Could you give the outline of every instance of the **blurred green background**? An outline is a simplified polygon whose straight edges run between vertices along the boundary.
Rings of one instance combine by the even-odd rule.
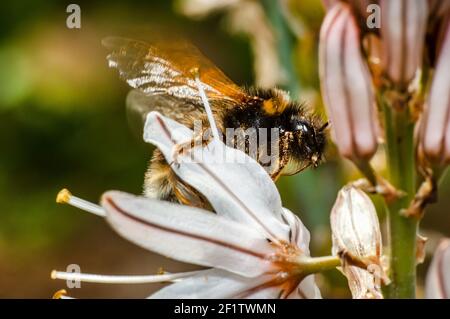
[[[66,287],[64,282],[50,280],[51,269],[65,270],[68,264],[78,264],[83,272],[111,274],[155,274],[161,266],[170,271],[193,268],[147,252],[121,239],[99,218],[70,207],[56,205],[55,196],[61,188],[68,187],[75,195],[96,202],[104,190],[117,189],[138,194],[142,192],[143,175],[151,155],[151,148],[133,135],[127,123],[124,105],[126,93],[129,89],[107,65],[100,39],[109,35],[126,35],[144,29],[155,34],[172,34],[189,39],[239,85],[252,85],[256,80],[254,75],[255,45],[259,35],[230,33],[232,26],[225,10],[220,10],[199,19],[188,18],[183,12],[183,1],[77,1],[81,8],[81,29],[67,29],[66,24],[68,2],[51,0],[43,1],[20,0],[3,2],[0,16],[0,298],[50,298],[55,291]],[[311,232],[313,255],[329,254],[330,244],[328,215],[338,189],[348,180],[357,177],[350,165],[337,159],[331,146],[327,155],[328,161],[319,168],[293,177],[283,177],[278,184],[285,205],[298,214]],[[290,18],[301,22],[299,26],[283,24],[275,1],[262,1],[268,25],[290,34],[286,43],[275,40],[276,45],[287,45],[288,57],[293,57],[292,72],[297,78],[294,89],[303,99],[320,112],[321,105],[318,93],[317,39],[323,12],[320,1],[291,1]],[[82,289],[71,289],[68,294],[77,297],[145,297],[161,285],[104,285],[82,283]],[[441,202],[430,209],[424,221],[426,232],[433,240],[443,234],[450,235],[449,191],[450,182],[447,178],[440,191]],[[349,297],[345,280],[336,270],[318,278],[324,297]],[[290,80],[283,86],[293,89]],[[210,1],[219,4],[227,1]],[[267,52],[257,52],[264,57]]]

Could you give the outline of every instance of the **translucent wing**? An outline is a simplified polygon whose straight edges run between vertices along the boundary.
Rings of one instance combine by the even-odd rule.
[[[123,38],[111,37],[103,40],[103,45],[112,51],[107,57],[110,67],[117,68],[121,77],[133,88],[139,89],[147,95],[164,94],[194,101],[198,103],[200,99],[192,71],[198,68],[200,80],[209,99],[222,99],[243,102],[249,97],[209,60],[201,54],[198,49],[186,42],[162,43],[153,44],[142,41]]]
[[[147,114],[152,111],[156,111],[181,123],[189,127],[191,127],[193,120],[200,117],[203,111],[197,104],[190,103],[176,97],[165,94],[158,94],[148,95],[139,90],[135,89],[129,92],[127,96],[126,103],[127,116],[130,126],[139,138],[141,138],[143,132],[143,128]]]

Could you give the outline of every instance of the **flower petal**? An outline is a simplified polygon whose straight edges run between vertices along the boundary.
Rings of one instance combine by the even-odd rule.
[[[436,251],[433,259],[427,274],[426,281],[426,286],[425,297],[428,299],[450,299],[450,239],[443,239],[440,243]]]
[[[369,16],[368,7],[372,4],[378,4],[379,0],[322,0],[323,3],[326,9],[329,10],[336,4],[340,2],[345,2],[349,4],[353,9],[358,18],[363,20],[364,21]],[[365,23],[361,23],[362,26]]]
[[[338,3],[327,14],[321,29],[319,50],[321,87],[325,105],[332,124],[333,138],[341,154],[346,157],[352,159],[360,158],[365,159],[371,158],[377,149],[377,119],[375,115],[375,100],[369,71],[361,53],[359,29],[349,6],[343,3]]]
[[[212,205],[216,213],[235,221],[246,224],[261,232],[264,236],[274,241],[280,239],[287,240],[288,228],[281,218],[282,205],[280,197],[275,185],[266,172],[258,163],[241,151],[226,146],[222,142],[213,140],[205,147],[198,146],[191,149],[190,154],[182,154],[177,158],[181,165],[171,165],[176,174],[204,195]],[[153,111],[148,115],[144,131],[144,140],[157,146],[162,152],[169,163],[173,161],[174,148],[176,144],[188,141],[192,138],[193,133],[182,125]]]
[[[298,286],[288,297],[288,299],[321,299],[322,297],[320,291],[315,282],[315,277],[314,275],[310,275],[306,277],[305,277]]]
[[[115,191],[109,191],[102,196],[101,203],[107,214],[106,218],[111,225],[120,235],[142,247],[180,261],[206,266],[218,267],[244,276],[255,277],[270,269],[270,262],[266,259],[272,250],[271,245],[257,232],[250,228],[203,210],[195,208],[137,196]]]
[[[423,48],[424,46],[428,15],[428,3],[423,0],[381,0],[380,3],[383,16],[381,27],[381,32],[383,47],[383,62],[384,68],[390,78],[394,83],[402,85],[407,84],[412,80],[422,63]]]
[[[253,278],[247,278],[232,273],[217,269],[210,269],[201,272],[194,276],[182,280],[178,282],[165,287],[150,296],[151,299],[225,299],[234,298],[244,291],[261,284],[268,279],[263,277]]]
[[[310,233],[298,217],[289,210],[283,207],[283,217],[286,221],[290,228],[290,236],[289,241],[300,249],[301,249],[302,253],[309,256],[310,254],[309,248],[310,238]]]

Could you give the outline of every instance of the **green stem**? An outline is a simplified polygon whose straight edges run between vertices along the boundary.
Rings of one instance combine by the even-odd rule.
[[[306,257],[302,256],[296,260],[296,264],[298,265],[299,269],[303,275],[307,275],[321,272],[334,269],[337,267],[341,266],[341,262],[339,257],[335,256],[311,257]]]
[[[390,181],[395,187],[405,192],[406,196],[387,204],[387,212],[389,224],[390,266],[390,276],[392,281],[386,290],[387,297],[394,298],[415,298],[416,276],[416,238],[418,223],[417,219],[404,217],[401,213],[402,209],[406,209],[414,197],[416,188],[416,176],[413,135],[414,135],[414,124],[411,119],[407,105],[399,105],[402,107],[396,107],[390,102],[382,96],[385,116],[387,151],[387,156]]]

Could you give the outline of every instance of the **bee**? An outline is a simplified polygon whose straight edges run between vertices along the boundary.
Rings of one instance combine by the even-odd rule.
[[[262,129],[277,129],[276,142],[279,152],[270,152],[267,144],[274,142],[270,137],[266,143],[260,143],[255,154],[250,155],[264,166],[274,182],[280,175],[293,175],[311,166],[316,167],[321,162],[326,142],[326,132],[327,123],[323,123],[318,117],[309,113],[302,104],[291,100],[286,92],[277,88],[268,89],[248,88],[238,86],[196,48],[188,42],[156,43],[123,38],[111,37],[103,40],[103,44],[110,52],[107,57],[109,66],[118,70],[120,76],[134,89],[129,92],[126,103],[129,117],[138,119],[141,127],[147,113],[156,111],[192,129],[195,121],[200,120],[208,128],[207,116],[196,83],[192,75],[193,68],[198,70],[198,78],[208,99],[218,129],[222,132],[230,128],[244,132],[252,127],[258,132]],[[199,207],[207,207],[207,201],[198,192],[178,178],[159,150],[155,149],[147,171],[145,175],[144,194],[149,197],[178,202]],[[269,155],[271,164],[262,163],[262,154]],[[244,145],[245,152],[249,154],[249,147]],[[232,147],[239,147],[235,140]]]

